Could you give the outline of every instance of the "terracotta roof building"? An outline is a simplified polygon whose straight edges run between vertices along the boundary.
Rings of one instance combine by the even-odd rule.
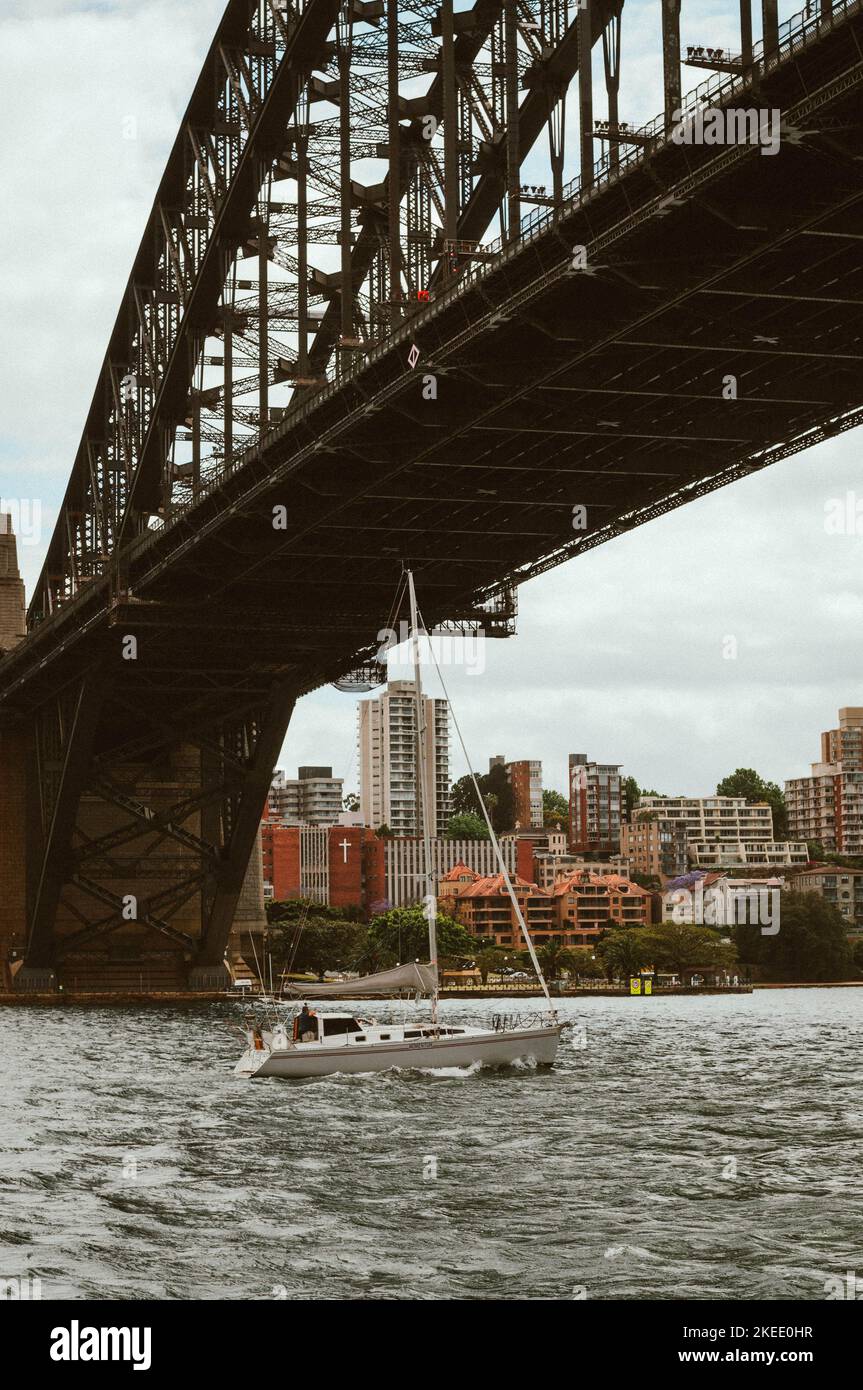
[[[582,872],[559,879],[552,890],[557,930],[566,945],[590,945],[602,931],[617,927],[649,926],[651,919],[652,894],[619,874],[598,875],[590,872]]]
[[[518,920],[502,874],[484,877],[460,863],[441,879],[438,894],[441,910],[450,913],[478,938],[490,938],[501,947],[521,948],[524,944]],[[515,874],[512,879],[514,893],[531,934],[538,943],[554,934],[553,902],[550,894]]]
[[[549,890],[520,878],[513,879],[514,892],[536,945],[552,939],[568,946],[590,946],[602,930],[617,926],[641,926],[650,924],[652,895],[621,875],[584,872],[562,878]],[[440,881],[439,896],[441,909],[451,914],[477,937],[493,938],[497,945],[517,949],[523,944],[517,918],[502,875],[481,877],[461,863]]]

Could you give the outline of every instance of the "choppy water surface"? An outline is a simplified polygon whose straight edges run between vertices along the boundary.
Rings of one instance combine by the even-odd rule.
[[[235,1080],[231,1073],[240,1045],[226,1024],[239,1014],[230,1004],[182,1010],[0,1009],[0,1276],[40,1275],[43,1297],[122,1298],[572,1299],[582,1287],[588,1298],[823,1298],[828,1275],[863,1270],[861,1167],[863,990],[766,991],[752,996],[561,1000],[560,1010],[586,1026],[586,1048],[564,1042],[555,1069],[464,1073],[392,1073],[295,1082]],[[446,1001],[443,1014],[473,1023],[500,1009],[500,1004]],[[399,1018],[403,1007],[375,1002],[365,1012]]]

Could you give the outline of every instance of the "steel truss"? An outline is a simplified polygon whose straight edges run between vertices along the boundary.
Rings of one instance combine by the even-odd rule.
[[[251,446],[323,385],[355,372],[368,352],[420,311],[477,257],[496,216],[505,239],[519,237],[525,201],[519,170],[545,127],[554,175],[551,202],[563,198],[566,94],[583,53],[612,28],[619,58],[620,0],[500,0],[479,0],[467,11],[425,0],[230,0],[174,147],[126,291],[30,617],[34,626],[106,571],[123,543],[169,521],[176,510],[237,468]],[[581,139],[593,169],[593,131]],[[379,173],[371,183],[359,176],[371,161]],[[591,88],[590,66],[582,65],[581,91]]]

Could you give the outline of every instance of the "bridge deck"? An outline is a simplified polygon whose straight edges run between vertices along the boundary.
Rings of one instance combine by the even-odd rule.
[[[162,528],[134,541],[112,575],[93,582],[0,665],[0,707],[23,709],[116,645],[117,631],[147,631],[153,696],[177,708],[222,691],[228,700],[265,691],[276,674],[308,690],[348,669],[384,626],[402,562],[413,565],[429,619],[456,615],[508,580],[535,572],[800,446],[806,430],[820,438],[855,421],[863,403],[861,334],[863,210],[859,133],[863,108],[859,15],[763,79],[756,102],[782,111],[785,133],[776,156],[750,146],[710,147],[667,144],[459,283],[378,350],[355,378],[327,389],[275,427],[239,470]],[[572,270],[575,246],[586,247],[587,270]],[[287,530],[273,529],[273,507],[285,507]],[[421,353],[413,370],[407,356],[414,342]]]

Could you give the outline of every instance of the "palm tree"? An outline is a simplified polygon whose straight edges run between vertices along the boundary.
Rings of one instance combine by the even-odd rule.
[[[573,953],[559,942],[553,941],[548,941],[539,948],[537,954],[544,974],[548,980],[557,980],[564,971],[571,973],[576,969],[576,959]]]
[[[597,945],[597,951],[605,966],[608,979],[630,976],[638,973],[643,965],[647,963],[647,954],[644,942],[639,938],[638,929],[629,930],[613,930]]]
[[[474,965],[480,972],[483,986],[487,983],[488,977],[492,971],[499,972],[504,960],[504,953],[501,947],[486,947],[479,951],[474,958]]]

